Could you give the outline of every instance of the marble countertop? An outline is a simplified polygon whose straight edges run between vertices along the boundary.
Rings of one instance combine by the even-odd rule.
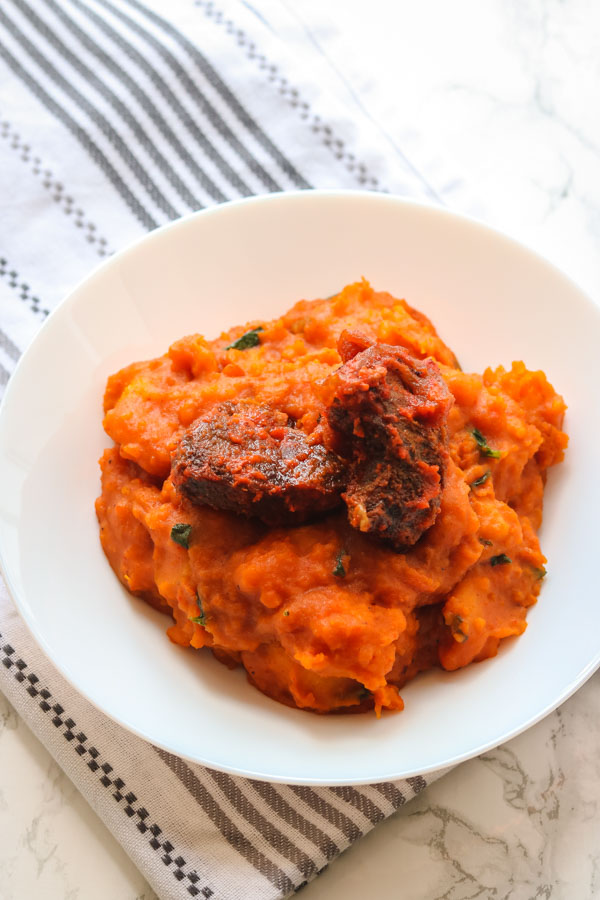
[[[253,0],[250,7],[277,33],[301,49],[316,78],[348,105],[362,108],[419,175],[431,196],[447,206],[486,220],[548,257],[600,302],[600,58],[597,53],[600,7],[591,0],[468,0],[389,4],[389,0],[324,4],[319,0]],[[306,900],[355,900],[370,897],[410,900],[466,900],[470,898],[600,898],[600,677],[599,673],[557,711],[509,743],[455,769],[353,847],[302,893]],[[81,796],[0,694],[0,900],[42,897],[46,900],[152,900],[156,896]]]

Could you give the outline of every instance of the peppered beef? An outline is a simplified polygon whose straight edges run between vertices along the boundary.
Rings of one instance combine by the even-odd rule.
[[[329,447],[349,461],[348,485],[343,496],[351,526],[391,544],[397,551],[413,545],[433,523],[439,511],[447,456],[447,438],[446,421],[452,398],[436,364],[432,359],[417,360],[402,347],[380,344],[364,347],[368,340],[359,335],[344,333],[338,346],[345,363],[328,379],[329,403],[327,417],[330,430]]]
[[[272,526],[301,523],[346,503],[351,526],[388,543],[398,551],[413,545],[435,520],[439,511],[447,457],[446,419],[453,400],[434,360],[417,360],[405,348],[373,343],[361,333],[343,332],[337,346],[344,363],[326,380],[322,391],[327,403],[324,428],[320,428],[323,444],[309,436],[282,411],[249,402],[223,402],[201,417],[185,434],[171,464],[174,485],[192,501],[258,518]]]
[[[346,466],[336,455],[317,443],[311,444],[307,435],[283,412],[263,406],[246,403],[225,402],[218,405],[196,422],[183,437],[172,463],[172,476],[175,486],[192,501],[258,518],[270,525],[296,524],[339,506],[345,481]]]

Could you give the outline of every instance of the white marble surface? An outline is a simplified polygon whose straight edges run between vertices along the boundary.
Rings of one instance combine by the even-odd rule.
[[[600,300],[600,56],[597,51],[600,7],[594,0],[424,0],[414,3],[379,0],[323,3],[319,0],[253,0],[252,5],[274,30],[301,46],[316,77],[350,105],[360,105],[420,174],[430,193],[448,206],[486,219],[550,258]],[[486,898],[600,898],[600,675],[596,675],[558,711],[507,745],[459,767],[356,845],[303,892],[307,900],[357,900],[369,897],[415,900]],[[0,900],[80,898],[84,900],[152,900],[155,896],[125,854],[41,746],[0,695]]]

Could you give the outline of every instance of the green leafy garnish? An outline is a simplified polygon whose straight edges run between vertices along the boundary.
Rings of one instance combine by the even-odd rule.
[[[488,457],[495,458],[501,458],[501,452],[493,449],[489,446],[487,441],[483,434],[475,427],[471,432],[482,454]]]
[[[471,488],[477,487],[483,484],[489,479],[491,475],[491,471],[487,470],[484,474],[469,484]]]
[[[178,523],[172,527],[170,535],[171,538],[174,542],[179,544],[186,549],[189,549],[189,541],[192,529],[192,525],[183,523]]]
[[[372,692],[368,689],[367,689],[363,686],[362,685],[359,689],[358,694],[358,698],[361,702],[366,699],[372,695]]]
[[[488,539],[484,538],[479,538],[479,541],[482,545],[487,546],[492,546],[492,541]]]
[[[205,628],[206,624],[206,620],[200,596],[196,594],[197,603],[200,611],[198,616],[192,617],[189,620],[200,625]]]
[[[501,553],[490,558],[490,563],[492,567],[499,565],[508,564],[513,562],[505,553]]]
[[[337,577],[345,577],[347,574],[343,564],[343,559],[345,552],[342,548],[339,552],[336,558],[336,564],[332,572],[333,575]]]
[[[260,325],[258,327],[251,329],[243,334],[235,341],[224,349],[228,350],[230,349],[245,350],[257,346],[260,342],[258,335],[258,333],[264,330]]]
[[[283,616],[288,617],[290,614],[289,610],[284,610],[283,612]]]
[[[547,570],[543,566],[541,567],[532,567],[534,575],[535,573],[536,579],[536,580],[540,580],[544,578],[547,574]]]

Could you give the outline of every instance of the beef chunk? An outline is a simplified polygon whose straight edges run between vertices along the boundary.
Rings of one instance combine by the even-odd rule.
[[[367,340],[361,336],[344,333],[340,339],[339,350],[346,362],[328,379],[329,403],[327,417],[331,432],[327,444],[350,462],[349,479],[344,497],[351,526],[391,544],[398,551],[413,545],[434,522],[439,510],[447,455],[446,419],[451,403],[451,396],[434,360],[417,360],[403,348],[378,343],[361,350]]]
[[[446,420],[452,399],[434,360],[417,360],[404,348],[372,343],[367,336],[344,331],[337,346],[344,362],[322,385],[327,412],[320,433],[325,445],[316,443],[283,412],[251,402],[222,402],[199,419],[185,434],[171,464],[174,485],[191,501],[261,519],[268,525],[298,524],[346,503],[351,526],[388,543],[398,551],[413,545],[435,520],[439,510],[447,456]]]
[[[172,463],[172,479],[177,488],[192,501],[258,518],[270,525],[297,524],[340,505],[346,474],[346,467],[336,454],[327,450],[320,444],[311,444],[307,435],[291,421],[285,413],[262,406],[245,403],[223,402],[199,419],[184,435]]]

